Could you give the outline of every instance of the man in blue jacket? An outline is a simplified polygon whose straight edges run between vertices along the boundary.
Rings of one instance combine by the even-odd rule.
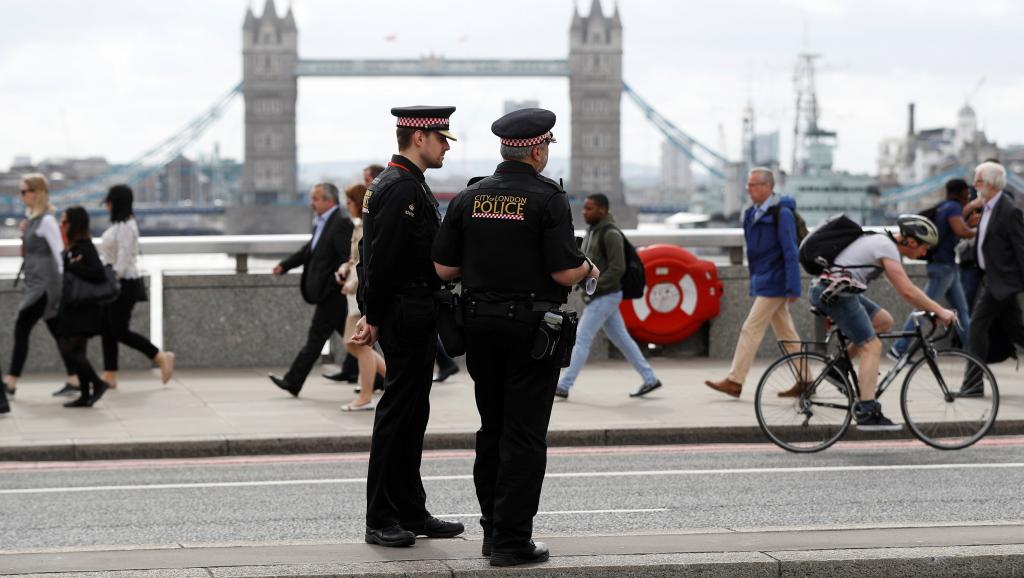
[[[742,387],[769,322],[777,339],[793,342],[786,345],[790,352],[799,350],[799,339],[787,305],[799,299],[801,286],[794,198],[774,194],[774,177],[771,169],[760,167],[751,170],[748,176],[747,189],[753,205],[745,211],[743,222],[750,279],[750,295],[755,297],[754,303],[742,327],[729,374],[720,381],[705,381],[706,386],[736,398],[740,396]],[[795,390],[780,392],[780,396],[798,395],[799,391]]]

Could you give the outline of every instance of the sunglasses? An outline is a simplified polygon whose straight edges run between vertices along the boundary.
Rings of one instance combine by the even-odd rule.
[[[31,192],[35,192],[31,189],[21,189],[19,194],[23,196]]]

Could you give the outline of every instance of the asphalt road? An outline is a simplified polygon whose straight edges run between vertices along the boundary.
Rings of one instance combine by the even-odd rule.
[[[825,452],[809,456],[791,455],[768,445],[557,448],[550,451],[543,495],[535,526],[536,535],[568,535],[677,532],[689,529],[929,525],[1024,521],[1024,501],[1019,498],[1024,483],[1024,438],[988,438],[970,450],[943,453],[914,442],[865,442],[840,444]],[[364,526],[366,454],[341,454],[146,461],[0,464],[0,551],[151,545],[360,541]],[[425,453],[422,471],[432,513],[466,522],[468,539],[479,539],[477,506],[471,478],[472,452],[449,451]]]

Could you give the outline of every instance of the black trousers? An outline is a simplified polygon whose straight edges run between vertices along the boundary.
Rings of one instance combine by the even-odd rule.
[[[27,357],[31,331],[35,325],[44,315],[48,296],[44,295],[30,306],[19,311],[15,324],[14,344],[12,352],[9,375],[20,377]],[[57,317],[44,320],[48,330],[54,340],[58,341],[57,324]],[[71,375],[75,373],[73,365],[59,347],[59,342],[58,346],[67,375]]]
[[[122,280],[122,291],[117,300],[107,306],[105,314],[105,323],[102,335],[102,344],[104,367],[105,371],[118,371],[119,348],[117,344],[123,343],[145,355],[148,359],[153,360],[159,352],[158,348],[144,336],[130,330],[130,323],[133,309],[137,302],[137,288],[131,285],[135,283],[142,283],[142,279],[134,280]]]
[[[379,340],[387,366],[385,381],[385,391],[376,408],[367,479],[367,505],[366,524],[368,528],[382,528],[397,524],[407,527],[420,526],[429,515],[420,472],[424,433],[429,417],[429,402],[437,337],[437,308],[431,295],[421,296],[398,296],[392,310],[379,327]]]
[[[481,418],[481,429],[477,432],[474,482],[482,513],[481,522],[485,535],[491,535],[494,551],[517,548],[531,539],[533,518],[537,513],[546,466],[546,438],[559,371],[555,361],[535,361],[529,355],[541,316],[538,312],[536,323],[492,317],[467,318],[467,368],[475,383],[476,404]]]
[[[436,346],[436,352],[435,361],[438,367],[439,371],[445,371],[457,365],[453,358],[448,356],[439,337]]]
[[[306,342],[293,361],[284,378],[287,383],[293,386],[301,387],[321,353],[332,332],[336,332],[344,339],[344,329],[347,316],[347,299],[337,290],[315,307]]]
[[[997,323],[1001,326],[1003,335],[1020,349],[1024,349],[1024,321],[1021,308],[1015,295],[1002,300],[997,300],[986,286],[983,290],[973,310],[969,332],[970,351],[983,360],[987,360],[990,352],[990,328]]]
[[[60,349],[66,360],[72,364],[72,372],[78,376],[80,385],[81,397],[89,397],[91,391],[90,386],[95,387],[100,381],[87,356],[87,346],[89,337],[81,335],[62,335],[58,340]]]

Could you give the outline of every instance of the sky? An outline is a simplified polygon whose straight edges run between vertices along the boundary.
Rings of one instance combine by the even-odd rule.
[[[1024,1],[1009,0],[620,0],[618,4],[624,28],[624,80],[665,116],[701,142],[734,158],[739,156],[742,113],[748,102],[754,106],[758,131],[781,131],[783,164],[788,168],[794,112],[793,72],[799,52],[820,53],[817,81],[822,127],[839,132],[836,168],[857,172],[875,172],[879,140],[906,132],[908,102],[916,102],[918,128],[954,126],[958,109],[969,101],[983,128],[998,144],[1024,143],[1024,74],[1019,60],[1018,31],[1024,19]],[[104,156],[113,162],[127,162],[188,124],[241,79],[241,25],[248,6],[260,13],[264,0],[0,0],[0,170],[16,156]],[[512,3],[489,0],[391,0],[384,2],[337,0],[277,0],[279,13],[292,6],[298,26],[300,58],[415,58],[430,54],[453,58],[566,58],[572,10],[590,11],[589,0],[518,0]],[[304,78],[299,80],[298,139],[300,163],[386,158],[394,149],[390,106],[413,104],[456,104],[452,127],[460,139],[448,154],[448,164],[497,156],[497,143],[488,128],[507,100],[537,99],[559,116],[552,156],[568,156],[570,116],[567,79],[364,78]],[[662,138],[628,99],[623,98],[623,161],[657,166]],[[238,98],[224,115],[187,153],[208,155],[218,143],[222,157],[242,158],[242,102]],[[606,12],[613,8],[612,0],[603,0]]]

